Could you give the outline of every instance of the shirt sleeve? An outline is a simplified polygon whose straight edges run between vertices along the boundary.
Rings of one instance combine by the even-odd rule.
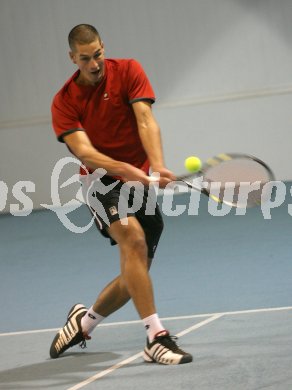
[[[84,129],[78,118],[78,114],[71,105],[67,103],[63,96],[61,92],[60,92],[54,97],[51,108],[52,116],[52,125],[57,137],[60,142],[64,142],[64,136],[77,131],[83,131]]]
[[[146,100],[152,103],[156,102],[155,101],[155,95],[153,89],[147,76],[145,72],[140,63],[135,60],[130,60],[128,70],[128,91],[129,103],[134,103],[138,101]]]

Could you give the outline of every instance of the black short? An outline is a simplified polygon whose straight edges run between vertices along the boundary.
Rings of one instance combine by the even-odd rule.
[[[83,184],[83,195],[89,208],[95,219],[95,224],[104,236],[110,239],[112,246],[117,243],[108,235],[108,228],[112,222],[131,216],[136,217],[144,231],[148,248],[148,257],[153,259],[163,228],[163,220],[156,199],[155,192],[145,188],[139,183],[131,187],[127,184],[125,184],[110,177],[105,176],[100,179],[91,182],[89,187]]]

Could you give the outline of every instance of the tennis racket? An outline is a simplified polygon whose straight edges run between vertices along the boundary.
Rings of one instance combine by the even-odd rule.
[[[246,208],[255,207],[260,205],[270,198],[271,194],[271,187],[269,183],[275,180],[272,170],[268,167],[266,163],[255,157],[250,155],[230,153],[223,153],[207,160],[198,172],[181,176],[177,178],[178,184],[183,183],[193,190],[199,191],[219,203],[223,203],[233,207],[242,208]]]

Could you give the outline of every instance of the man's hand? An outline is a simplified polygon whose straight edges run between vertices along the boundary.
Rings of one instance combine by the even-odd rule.
[[[123,182],[134,181],[138,181],[147,186],[152,182],[151,177],[148,176],[144,171],[129,164],[125,164],[123,175],[121,177]]]
[[[172,171],[171,171],[164,167],[161,168],[153,170],[153,174],[152,174],[150,179],[152,182],[157,181],[159,182],[159,186],[160,188],[164,188],[170,183],[171,183],[176,180],[176,178]]]
[[[164,167],[154,170],[152,175],[150,176],[149,176],[143,171],[130,165],[128,165],[127,169],[125,173],[126,173],[122,178],[124,182],[131,181],[138,181],[147,186],[155,182],[158,182],[160,188],[163,188],[168,184],[176,180],[175,176],[171,171]]]

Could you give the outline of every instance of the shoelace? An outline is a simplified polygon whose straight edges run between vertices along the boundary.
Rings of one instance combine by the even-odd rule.
[[[90,336],[87,334],[83,333],[83,335],[84,339],[79,343],[80,348],[84,349],[87,348],[86,340],[91,340],[91,336]]]
[[[168,335],[165,335],[158,337],[161,341],[163,340],[165,345],[168,347],[172,347],[170,348],[174,351],[181,351],[181,350],[177,344],[176,345],[176,340],[178,340],[178,337],[176,336]]]
[[[80,348],[83,349],[87,348],[86,341],[87,340],[82,340],[79,345]]]

